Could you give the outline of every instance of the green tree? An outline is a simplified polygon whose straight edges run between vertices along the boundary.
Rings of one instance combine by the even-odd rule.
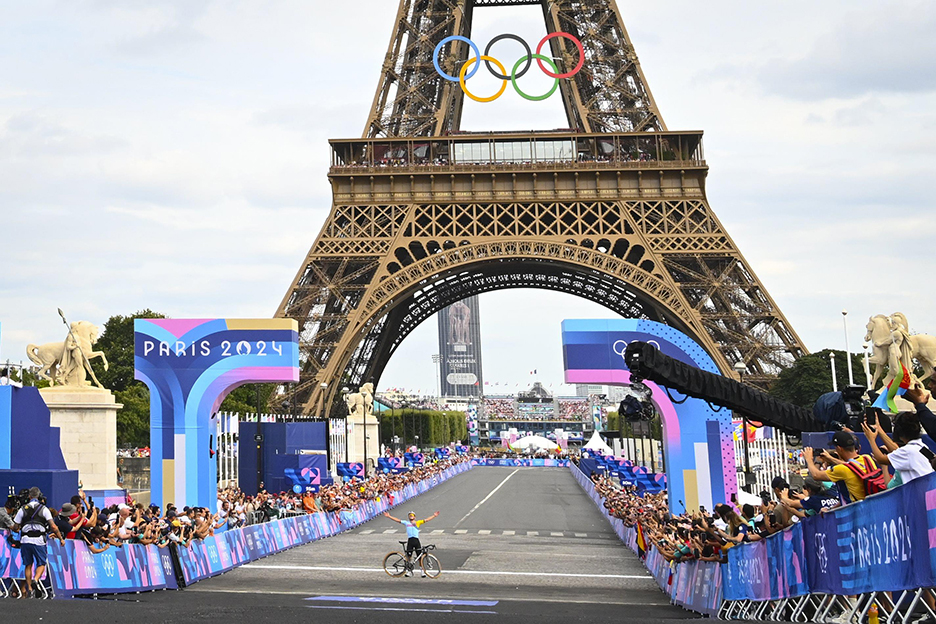
[[[260,413],[267,413],[270,399],[276,389],[277,384],[247,384],[234,389],[225,399],[220,406],[219,411],[249,414],[257,413],[259,391],[259,401]]]
[[[768,393],[777,398],[805,408],[811,408],[820,395],[833,391],[832,385],[830,355],[833,350],[825,349],[798,359],[792,366],[782,371]],[[848,375],[845,352],[835,350],[836,378],[839,390],[848,385]],[[853,375],[856,384],[863,385],[865,380],[862,358],[861,354],[851,354],[851,363]]]
[[[98,378],[104,387],[114,392],[116,401],[124,405],[117,415],[117,444],[122,447],[129,446],[136,447],[149,446],[150,405],[149,391],[145,384],[134,380],[134,320],[138,318],[166,318],[162,314],[145,309],[128,316],[114,315],[105,322],[103,330],[95,347],[104,352],[109,364],[108,370],[104,370],[102,362],[98,359],[93,360],[91,364]]]
[[[109,318],[105,323],[101,334],[95,348],[104,352],[110,365],[106,372],[103,368],[103,364],[100,359],[92,359],[92,366],[97,377],[104,387],[115,392],[125,391],[132,385],[136,383],[134,379],[135,364],[134,359],[134,320],[140,318],[167,318],[163,315],[147,308],[128,316],[115,315]],[[148,411],[146,419],[148,423]]]

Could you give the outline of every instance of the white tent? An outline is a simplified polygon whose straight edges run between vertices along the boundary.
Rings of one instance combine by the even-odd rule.
[[[599,451],[606,455],[612,455],[613,451],[611,447],[606,444],[600,436],[598,431],[596,430],[587,444],[582,448],[585,449]]]
[[[520,452],[530,450],[534,451],[538,450],[557,451],[561,450],[558,444],[542,436],[530,435],[532,436],[523,436],[518,439],[508,447],[515,452]]]

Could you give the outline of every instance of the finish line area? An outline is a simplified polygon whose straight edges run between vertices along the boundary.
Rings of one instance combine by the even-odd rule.
[[[565,622],[571,620],[657,622],[694,617],[690,613],[671,605],[638,558],[623,544],[569,472],[562,468],[477,467],[445,482],[389,512],[397,518],[412,510],[422,519],[439,510],[440,516],[421,527],[421,543],[434,545],[443,570],[438,579],[421,578],[418,568],[414,577],[391,578],[381,569],[382,558],[406,539],[405,528],[381,516],[342,534],[291,549],[198,583],[184,590],[123,595],[97,600],[46,601],[42,606],[52,616],[60,612],[81,617],[132,618],[133,622],[219,620],[281,622],[288,618],[328,617],[331,621],[348,622],[377,617],[429,622],[440,615],[458,619],[509,616],[512,621]],[[28,601],[4,602],[14,618],[21,609],[26,616]]]

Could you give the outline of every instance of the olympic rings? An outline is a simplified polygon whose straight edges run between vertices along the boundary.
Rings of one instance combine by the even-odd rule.
[[[506,89],[508,80],[504,79],[500,90],[493,96],[486,98],[479,98],[468,91],[465,82],[466,79],[465,74],[467,69],[471,64],[476,63],[480,66],[478,57],[468,60],[463,66],[460,72],[459,77],[460,84],[463,91],[468,97],[476,101],[483,103],[491,102],[497,99],[503,94]],[[503,65],[497,60],[491,57],[481,55],[480,60],[485,61],[493,62],[502,72],[506,71]]]
[[[532,52],[526,41],[520,37],[514,34],[501,34],[490,41],[487,46],[484,53],[486,56],[490,55],[490,51],[494,44],[501,40],[510,39],[517,41],[524,47],[526,54],[527,64],[523,71],[515,76],[519,78],[526,74],[532,65]],[[485,61],[489,72],[496,78],[503,80],[509,80],[511,77],[494,72],[489,62]]]
[[[559,86],[559,79],[555,79],[554,85],[548,92],[541,96],[530,96],[523,92],[517,85],[516,78],[521,75],[515,72],[520,65],[525,59],[529,66],[533,58],[545,61],[552,67],[554,71],[558,71],[558,68],[550,58],[539,54],[535,54],[519,59],[513,69],[511,76],[511,82],[516,92],[525,99],[532,101],[540,101],[550,98]]]
[[[514,34],[502,34],[489,41],[483,56],[476,44],[466,37],[458,36],[450,36],[443,39],[435,48],[433,58],[433,65],[439,75],[446,80],[459,83],[464,94],[479,102],[490,102],[496,100],[504,93],[508,80],[512,84],[516,92],[526,100],[538,101],[550,98],[559,85],[559,80],[573,77],[582,69],[585,59],[584,47],[579,39],[567,32],[556,32],[548,35],[540,41],[534,55],[525,40]],[[556,63],[549,57],[541,54],[544,45],[551,39],[557,37],[568,39],[577,47],[579,55],[578,63],[571,71],[561,74]],[[439,55],[445,45],[454,41],[461,41],[467,43],[475,55],[464,63],[457,77],[446,74],[439,65]],[[531,66],[534,58],[543,73],[556,80],[552,88],[543,96],[531,96],[524,93],[517,84],[517,79],[525,75]],[[469,92],[466,86],[466,80],[472,78],[480,68],[482,60],[489,71],[495,78],[503,81],[501,88],[495,95],[487,98],[480,98]],[[519,42],[524,48],[527,54],[515,64],[511,73],[507,75],[504,66],[496,59],[489,55],[494,44],[506,38]],[[491,67],[492,63],[500,69],[500,74]],[[548,71],[544,65],[544,61],[554,70]],[[519,72],[520,65],[525,62],[526,66]],[[468,70],[472,64],[477,64],[469,73]]]
[[[470,45],[475,54],[475,57],[481,57],[480,51],[476,44],[467,38],[460,36],[449,36],[442,40],[435,48],[433,58],[433,63],[436,70],[443,78],[452,82],[459,82],[459,78],[451,76],[443,72],[439,64],[438,59],[439,53],[445,44],[452,41],[462,41]],[[474,76],[480,68],[480,64],[466,77],[470,78]]]
[[[556,32],[546,36],[537,46],[536,53],[540,55],[543,45],[549,40],[556,37],[567,38],[575,44],[578,49],[579,55],[579,59],[578,63],[573,70],[564,74],[557,74],[551,73],[544,68],[540,59],[537,59],[540,69],[547,75],[553,78],[559,79],[572,77],[580,71],[584,63],[585,58],[583,46],[580,40],[569,34],[564,32]]]

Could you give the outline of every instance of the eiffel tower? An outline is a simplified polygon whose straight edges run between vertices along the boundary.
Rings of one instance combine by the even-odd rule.
[[[669,132],[656,105],[614,0],[400,0],[394,30],[362,139],[331,140],[332,160],[328,176],[334,193],[331,213],[278,308],[277,315],[299,321],[302,375],[295,392],[305,414],[339,413],[340,388],[378,381],[388,361],[404,338],[420,323],[447,305],[482,292],[519,287],[551,289],[595,301],[625,317],[651,319],[673,325],[704,346],[727,376],[736,362],[745,362],[750,382],[764,384],[807,351],[711,209],[704,193],[707,170],[701,132]],[[436,45],[453,35],[469,38],[475,9],[522,5],[541,5],[548,33],[567,32],[581,41],[586,59],[579,74],[559,82],[570,131],[487,133],[460,133],[464,95],[458,83],[441,78],[433,63]],[[567,37],[553,37],[549,52],[563,74],[579,63],[579,51]],[[440,67],[454,77],[472,53],[467,43],[454,41],[439,56]]]

